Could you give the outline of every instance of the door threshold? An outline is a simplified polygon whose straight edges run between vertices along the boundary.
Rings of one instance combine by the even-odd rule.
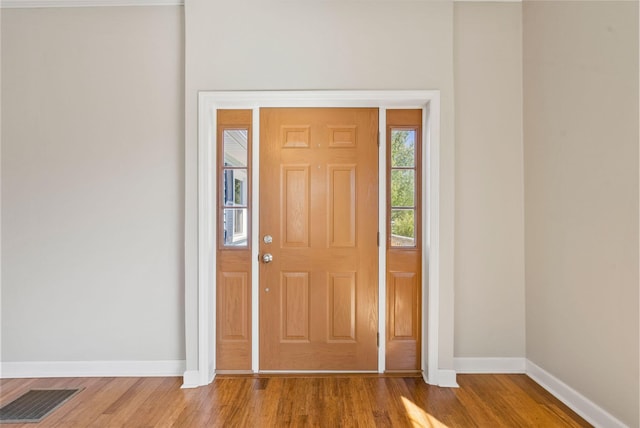
[[[240,378],[254,378],[258,379],[263,378],[336,378],[353,377],[376,378],[421,378],[420,372],[399,372],[385,373],[358,371],[344,372],[303,372],[299,371],[295,372],[271,371],[256,373],[239,373],[233,374],[229,373],[219,374],[215,377],[219,379]]]

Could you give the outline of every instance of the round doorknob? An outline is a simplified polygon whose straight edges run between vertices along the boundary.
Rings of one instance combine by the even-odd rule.
[[[268,253],[265,253],[262,257],[263,263],[267,264],[273,261],[273,257],[272,254]]]

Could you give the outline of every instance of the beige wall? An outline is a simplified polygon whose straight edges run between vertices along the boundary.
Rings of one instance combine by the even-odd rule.
[[[638,2],[595,2],[524,2],[524,104],[526,252],[526,298],[527,356],[531,361],[569,385],[630,426],[638,427],[639,383],[638,232]]]
[[[441,239],[441,283],[440,368],[453,369],[453,236],[453,159],[454,155],[453,68],[453,2],[398,2],[394,1],[354,2],[321,1],[297,2],[275,0],[259,1],[231,1],[187,0],[185,4],[186,34],[186,240],[186,275],[187,323],[187,370],[197,370],[197,301],[197,90],[243,90],[440,89],[442,98],[441,146],[442,170],[441,220],[443,229]]]
[[[2,361],[184,360],[183,219],[183,38],[182,9],[178,7],[77,8],[2,10],[2,200]]]
[[[456,134],[455,311],[455,357],[525,357],[524,297],[524,210],[522,125],[522,5],[518,3],[455,3],[454,53]]]
[[[0,176],[1,184],[2,361],[61,360],[175,360],[187,357],[187,369],[197,369],[197,188],[196,184],[197,90],[378,89],[440,89],[442,93],[442,251],[441,337],[456,337],[440,345],[441,368],[451,368],[455,357],[527,357],[630,425],[638,426],[638,6],[630,2],[527,2],[521,4],[382,1],[364,2],[217,1],[186,0],[184,25],[180,7],[30,9],[1,11],[2,77]]]
[[[2,16],[3,12],[1,7],[0,9],[0,312],[2,309],[2,225],[2,187],[1,183],[2,173],[2,137],[1,139],[2,131],[2,59],[1,50],[2,42]],[[3,340],[2,329],[0,324],[0,361],[2,360]],[[0,323],[2,320],[2,316],[0,313]]]

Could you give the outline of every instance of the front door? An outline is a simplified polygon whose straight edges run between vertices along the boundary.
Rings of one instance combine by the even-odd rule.
[[[260,370],[333,370],[338,371],[377,370],[378,294],[378,110],[369,108],[298,109],[266,108],[260,110],[260,211],[259,215],[260,269]]]

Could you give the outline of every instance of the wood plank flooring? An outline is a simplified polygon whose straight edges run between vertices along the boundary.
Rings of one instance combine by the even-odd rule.
[[[590,425],[525,375],[458,375],[459,388],[452,389],[429,386],[418,377],[364,375],[292,376],[218,376],[210,386],[194,389],[180,390],[182,378],[93,378],[53,379],[0,379],[0,405],[4,405],[32,388],[85,387],[82,391],[39,424],[5,424],[2,428],[79,427],[322,427],[543,427],[586,427]]]

